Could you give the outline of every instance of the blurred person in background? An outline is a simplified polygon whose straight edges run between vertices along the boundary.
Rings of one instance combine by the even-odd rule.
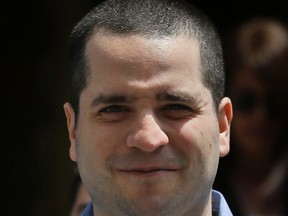
[[[74,178],[72,183],[71,194],[71,199],[72,197],[71,204],[72,204],[71,209],[69,216],[80,216],[82,211],[91,200],[91,199],[85,188],[83,184],[80,176],[77,167],[75,169]]]
[[[234,111],[234,118],[232,123],[231,148],[231,155],[222,161],[215,183],[215,188],[219,188],[228,198],[231,207],[236,215],[254,216],[258,215],[281,216],[288,215],[287,206],[287,168],[288,164],[287,143],[287,126],[288,46],[288,39],[287,26],[279,21],[271,18],[258,17],[247,21],[224,37],[224,52],[227,76],[227,95],[231,97]]]

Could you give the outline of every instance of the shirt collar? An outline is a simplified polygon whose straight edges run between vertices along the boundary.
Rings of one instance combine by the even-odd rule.
[[[233,215],[223,195],[219,192],[215,190],[212,190],[212,215],[215,216],[233,216]]]

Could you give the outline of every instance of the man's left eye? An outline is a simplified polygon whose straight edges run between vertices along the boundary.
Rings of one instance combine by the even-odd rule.
[[[166,105],[162,110],[162,114],[167,118],[174,119],[181,119],[189,117],[193,115],[194,113],[192,109],[188,106],[181,104],[168,104],[170,105]]]
[[[191,112],[191,108],[185,105],[181,104],[170,104],[166,106],[165,105],[164,110],[176,110],[174,111],[180,110],[184,110],[188,111],[189,109]]]

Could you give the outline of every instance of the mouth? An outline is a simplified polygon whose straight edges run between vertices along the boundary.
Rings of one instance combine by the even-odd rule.
[[[174,173],[178,171],[179,170],[175,168],[165,167],[133,167],[135,168],[121,169],[119,170],[121,173],[134,176],[137,176],[142,177],[140,176],[147,177],[160,176]]]

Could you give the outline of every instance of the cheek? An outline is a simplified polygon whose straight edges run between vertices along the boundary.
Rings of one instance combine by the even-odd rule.
[[[185,171],[185,179],[192,184],[192,182],[197,182],[199,178],[200,180],[204,174],[205,170],[203,161],[205,160],[205,156],[204,156],[202,147],[200,142],[202,135],[198,128],[193,126],[194,125],[186,124],[183,126],[178,130],[174,131],[173,138],[174,139],[170,139],[170,141],[171,145],[173,145],[175,149],[178,149],[184,159],[182,160],[186,162]]]
[[[218,124],[211,122],[194,121],[193,124],[187,124],[181,128],[179,135],[180,134],[182,140],[185,145],[185,149],[188,153],[192,159],[197,158],[197,163],[201,163],[205,166],[209,166],[214,167],[219,159],[219,135]]]
[[[77,134],[77,147],[78,145],[77,155],[79,160],[88,161],[98,166],[105,166],[105,162],[108,157],[116,152],[118,152],[120,148],[125,148],[125,138],[127,133],[118,127],[113,128],[113,127],[94,125],[92,124],[85,127],[86,128],[82,127]],[[126,127],[121,127],[124,128]]]
[[[89,170],[89,169],[94,171],[96,166],[98,169],[99,164],[103,163],[102,161],[105,156],[106,152],[104,142],[104,135],[99,133],[86,123],[87,124],[80,124],[83,123],[79,121],[78,127],[76,133],[76,150],[77,158],[79,169],[81,169],[85,172]]]
[[[102,177],[100,176],[107,176],[106,163],[106,159],[111,153],[111,138],[108,143],[105,134],[97,133],[92,131],[86,130],[85,132],[83,131],[79,132],[76,142],[76,150],[78,162],[78,167],[81,174],[86,182],[85,182],[90,191],[93,191],[95,182],[99,182]]]
[[[185,124],[179,131],[179,138],[183,140],[186,145],[186,147],[194,149],[196,148],[202,151],[206,154],[210,154],[212,150],[216,148],[219,144],[219,134],[217,129],[218,125],[211,124],[200,122],[195,121],[195,122],[189,124]]]
[[[179,130],[178,144],[182,147],[182,151],[185,155],[189,162],[188,168],[189,170],[187,174],[195,177],[201,181],[205,180],[209,181],[215,178],[217,168],[219,159],[219,136],[213,125],[205,124],[195,124],[186,125]]]

